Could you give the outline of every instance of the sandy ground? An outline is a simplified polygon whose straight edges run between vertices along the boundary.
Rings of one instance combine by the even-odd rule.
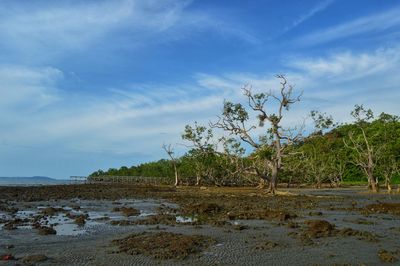
[[[183,197],[176,196],[179,191],[173,190],[169,192],[133,193],[131,198],[124,194],[101,199],[91,199],[83,189],[79,198],[68,194],[56,199],[43,199],[29,198],[28,202],[20,189],[15,193],[12,188],[3,188],[4,193],[0,195],[0,255],[11,254],[16,259],[7,261],[0,260],[0,265],[19,265],[30,264],[23,259],[30,255],[43,254],[48,258],[44,261],[30,263],[38,265],[345,265],[381,265],[385,263],[400,264],[400,208],[375,210],[366,208],[371,204],[400,203],[400,195],[374,194],[366,194],[364,188],[330,189],[321,190],[305,189],[291,189],[289,196],[268,196],[251,189],[247,191],[201,189],[187,192]],[[162,232],[209,236],[216,241],[211,246],[184,259],[160,260],[144,254],[132,255],[118,252],[111,240],[120,239],[134,232]],[[226,218],[223,224],[216,224],[215,219],[229,216],[231,206],[228,201],[246,202],[238,211],[252,212],[251,206],[266,208],[273,206],[292,213],[294,217],[256,219],[235,217]],[[335,226],[335,230],[339,231],[348,227],[362,234],[348,235],[332,233],[304,238],[308,220],[324,220]],[[215,213],[208,213],[205,220],[201,221],[200,216],[188,216],[183,206],[189,206],[200,199],[219,203],[222,209]],[[177,217],[174,223],[147,224],[134,224],[135,221],[145,220],[154,215],[167,212]],[[41,225],[54,228],[58,232],[54,235],[39,235],[38,230],[32,227],[34,220]],[[137,215],[127,217],[116,208],[133,207],[141,212]],[[37,219],[38,215],[47,207],[53,207],[62,211]],[[19,217],[24,221],[16,225],[14,230],[5,230],[5,224]],[[86,224],[79,226],[70,217],[85,215]],[[378,253],[383,251],[390,253],[388,262],[384,262]],[[131,221],[130,225],[112,225],[112,221]]]

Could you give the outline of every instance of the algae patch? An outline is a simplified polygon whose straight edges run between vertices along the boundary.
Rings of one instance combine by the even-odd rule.
[[[153,257],[159,259],[184,259],[192,254],[200,253],[215,242],[213,239],[209,237],[198,235],[185,235],[166,232],[155,233],[143,232],[145,233],[133,234],[123,239],[113,240],[113,242],[118,248],[118,252],[122,252],[133,255],[141,254]]]

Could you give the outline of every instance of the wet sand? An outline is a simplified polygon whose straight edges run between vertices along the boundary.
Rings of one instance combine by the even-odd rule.
[[[145,187],[118,185],[83,185],[79,186],[56,186],[29,188],[10,188],[0,187],[0,255],[11,254],[16,260],[0,261],[0,265],[24,265],[24,257],[41,254],[48,257],[37,265],[216,265],[381,265],[385,260],[396,264],[400,258],[400,194],[367,194],[364,188],[324,189],[281,189],[290,192],[285,195],[271,196],[252,188],[195,188]],[[154,233],[165,232],[187,235],[198,235],[208,237],[214,241],[210,245],[182,259],[158,259],[148,254],[130,254],[120,251],[113,241],[140,232]],[[55,229],[55,234],[39,235],[39,227],[49,227]],[[312,228],[309,221],[323,221],[328,227]],[[120,208],[130,208],[139,211],[134,215],[127,215]],[[84,216],[84,224],[77,224],[76,217]],[[13,230],[5,229],[11,224]]]

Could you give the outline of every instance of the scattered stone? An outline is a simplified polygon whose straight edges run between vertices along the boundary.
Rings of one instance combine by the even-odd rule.
[[[377,236],[374,234],[366,231],[362,231],[356,230],[349,228],[345,228],[338,231],[338,235],[345,236],[354,236],[361,240],[364,240],[370,242],[377,242],[378,240]]]
[[[288,228],[294,229],[299,227],[299,224],[295,222],[291,221],[289,221],[287,225]]]
[[[158,214],[156,215],[151,215],[142,220],[133,221],[133,224],[148,225],[155,225],[160,224],[169,225],[173,225],[177,224],[175,215],[167,214]]]
[[[352,236],[356,237],[360,240],[364,240],[370,242],[376,242],[379,240],[375,234],[365,231],[355,230],[351,228],[335,229],[335,225],[332,224],[327,221],[323,220],[309,220],[304,222],[307,226],[306,230],[300,235],[300,239],[303,240],[312,238],[316,238],[334,236],[341,236],[345,237]]]
[[[348,222],[356,224],[370,225],[375,224],[377,223],[372,222],[362,218],[358,218],[360,219],[349,220],[347,219],[343,219],[344,222]]]
[[[233,229],[240,231],[244,230],[249,229],[249,226],[244,225],[240,224],[235,224],[234,226],[233,224]]]
[[[281,245],[275,242],[269,241],[265,241],[267,242],[264,242],[260,244],[259,244],[254,248],[257,250],[268,250],[273,249],[280,246]]]
[[[111,218],[107,216],[102,216],[104,217],[101,217],[93,219],[93,220],[98,221],[107,221],[111,219]]]
[[[12,220],[11,220],[4,224],[3,228],[7,230],[13,230],[17,229],[18,226],[23,225],[26,221],[27,220],[23,220],[19,218],[17,218]]]
[[[80,210],[82,208],[78,205],[72,205],[71,208],[76,211]]]
[[[362,210],[367,213],[376,213],[381,214],[379,213],[387,214],[400,215],[400,203],[375,203],[377,204],[372,204],[368,205],[363,209]]]
[[[189,205],[184,208],[186,213],[205,214],[214,214],[219,212],[223,209],[218,204],[212,203],[201,203],[199,204]]]
[[[388,262],[392,263],[397,261],[398,260],[394,255],[393,257],[393,253],[386,250],[381,250],[378,252],[378,256],[382,262]]]
[[[56,230],[51,227],[43,226],[42,226],[38,228],[38,234],[41,235],[55,235],[57,233]]]
[[[84,215],[80,215],[76,217],[74,221],[77,225],[82,226],[84,226],[86,222],[86,216]]]
[[[305,235],[309,237],[316,238],[322,237],[331,236],[334,231],[335,226],[327,221],[325,220],[307,220],[309,221],[305,221],[305,223],[308,227],[306,231],[305,230]]]
[[[213,220],[209,222],[211,223],[210,224],[217,227],[221,227],[230,224],[225,220]]]
[[[124,220],[113,220],[109,223],[112,225],[119,226],[126,226],[138,224],[134,221]]]
[[[134,208],[130,207],[121,207],[120,210],[124,215],[124,216],[128,217],[132,216],[136,216],[140,215],[140,211]]]
[[[236,211],[231,211],[226,214],[228,219],[231,220],[253,220],[251,219],[258,220],[269,220],[273,219],[281,221],[285,221],[296,218],[297,216],[296,214],[292,214],[285,211],[282,211],[270,209],[266,209],[261,211],[257,210],[242,211],[234,212]]]
[[[24,263],[28,265],[34,265],[39,262],[42,262],[48,260],[48,257],[42,254],[39,254],[35,255],[29,255],[23,258],[22,261]]]
[[[53,216],[59,213],[60,212],[66,211],[62,208],[56,208],[52,207],[49,207],[41,209],[41,213],[44,215],[51,216]]]
[[[15,260],[15,257],[11,254],[2,254],[1,256],[1,260],[6,261]]]
[[[130,207],[115,207],[111,210],[114,212],[121,212],[127,217],[140,215],[140,211],[134,208]]]

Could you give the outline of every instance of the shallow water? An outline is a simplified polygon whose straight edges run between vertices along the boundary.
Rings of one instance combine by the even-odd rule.
[[[190,223],[198,221],[198,218],[197,217],[189,216],[176,216],[176,222],[179,223]]]
[[[112,220],[135,220],[152,215],[156,215],[156,209],[161,206],[162,202],[153,200],[119,200],[118,202],[104,201],[88,201],[75,199],[70,201],[65,201],[64,204],[58,204],[53,205],[46,203],[37,203],[38,205],[29,209],[19,211],[12,215],[4,212],[0,212],[0,219],[5,221],[15,219],[28,220],[16,227],[17,229],[24,230],[34,230],[33,225],[36,217],[42,214],[41,211],[46,208],[52,207],[58,209],[63,209],[54,215],[48,215],[39,219],[37,222],[43,226],[49,226],[56,230],[56,234],[62,236],[76,236],[90,233],[96,227],[107,226]],[[140,215],[136,216],[126,217],[120,212],[111,211],[115,206],[122,207],[133,207],[140,210]],[[86,215],[85,224],[81,225],[76,224],[74,219],[69,218],[68,215],[75,216]],[[0,224],[0,230],[3,230],[4,224]],[[182,222],[191,222],[183,219]]]

